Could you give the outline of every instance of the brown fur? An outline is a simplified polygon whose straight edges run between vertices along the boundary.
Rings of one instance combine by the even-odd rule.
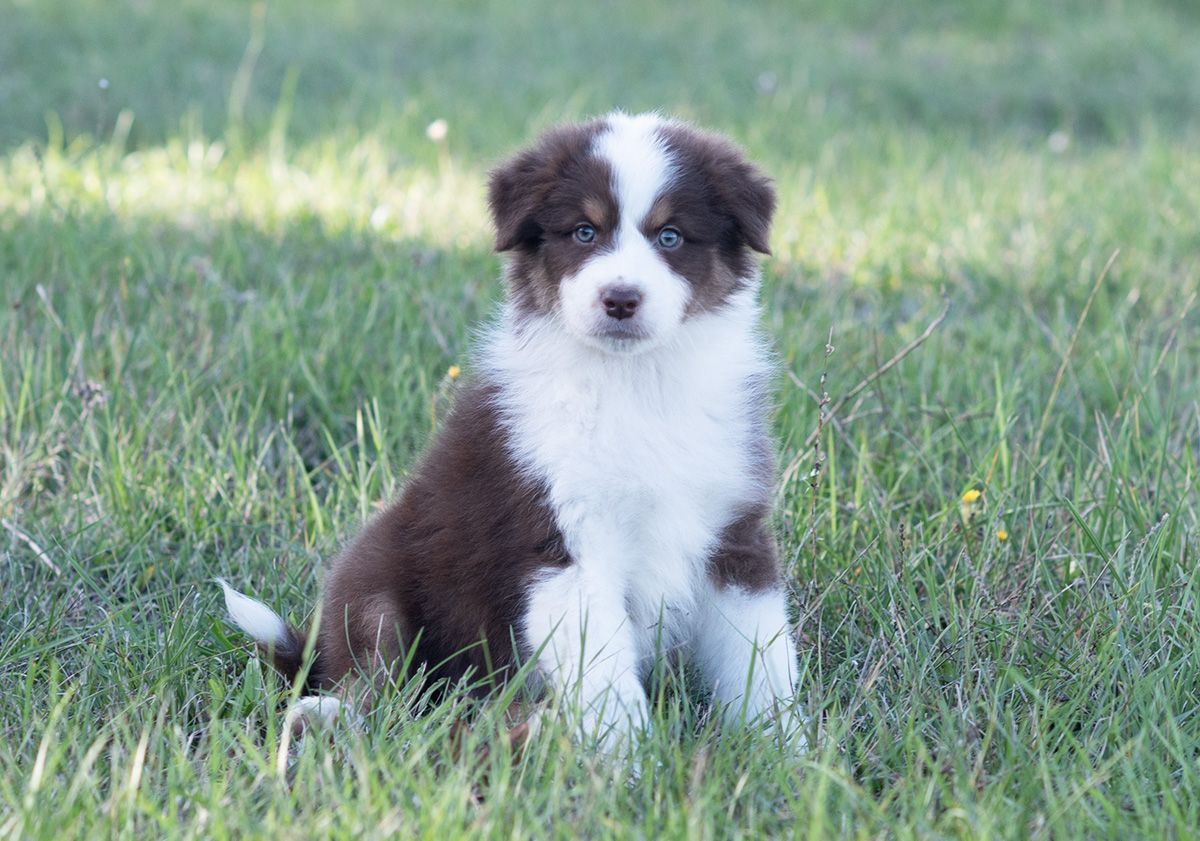
[[[669,124],[661,130],[680,173],[653,208],[642,230],[649,237],[667,224],[677,228],[683,235],[683,243],[677,248],[661,252],[672,269],[691,283],[692,293],[688,314],[713,311],[744,285],[743,279],[753,272],[752,250],[769,254],[768,234],[776,198],[770,181],[746,161],[738,149],[724,139],[680,124]],[[669,215],[658,208],[659,203],[670,209]]]
[[[765,505],[745,513],[726,527],[721,537],[721,542],[708,562],[708,573],[713,580],[725,586],[737,586],[754,593],[778,586],[782,578],[777,555],[776,543],[768,522],[769,513]]]
[[[557,305],[557,287],[562,278],[574,271],[597,250],[611,245],[619,213],[612,187],[612,174],[607,164],[591,153],[591,146],[604,123],[597,121],[581,125],[550,130],[535,146],[494,171],[489,182],[489,203],[497,229],[496,250],[512,252],[507,274],[510,296],[519,313],[552,311]],[[574,241],[574,228],[585,221],[595,226],[597,237],[589,246]]]
[[[569,562],[541,489],[519,473],[505,447],[487,387],[468,386],[399,501],[368,523],[360,535],[335,559],[327,583],[316,647],[318,655],[308,682],[315,688],[330,688],[353,669],[376,675],[390,672],[404,658],[429,667],[429,677],[455,681],[472,674],[476,680],[502,679],[518,658],[512,642],[520,637],[519,623],[529,579],[541,569],[562,566]]]

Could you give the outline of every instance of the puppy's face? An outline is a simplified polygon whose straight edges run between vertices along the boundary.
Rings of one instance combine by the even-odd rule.
[[[496,250],[513,254],[507,271],[511,298],[519,316],[556,315],[572,335],[592,346],[618,353],[638,352],[667,342],[688,317],[716,310],[755,276],[751,250],[767,253],[769,227],[775,199],[771,185],[728,141],[652,115],[630,116],[615,114],[593,122],[551,130],[536,145],[491,173],[489,200],[497,232]]]

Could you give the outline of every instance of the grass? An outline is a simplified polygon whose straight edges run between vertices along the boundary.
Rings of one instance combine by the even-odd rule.
[[[0,835],[16,838],[163,837],[1194,837],[1200,824],[1200,503],[1195,486],[1200,415],[1200,86],[1200,16],[1191,2],[778,2],[733,9],[718,4],[278,3],[5,2],[0,8],[0,519]],[[362,734],[308,744],[281,770],[278,749],[286,692],[223,622],[213,575],[223,575],[301,619],[317,595],[322,560],[402,483],[452,395],[451,364],[470,372],[471,328],[493,311],[499,292],[482,197],[486,168],[546,124],[614,107],[661,107],[735,135],[777,179],[782,202],[765,271],[766,322],[783,359],[776,417],[781,462],[799,461],[779,496],[778,526],[801,617],[802,698],[815,719],[816,747],[799,761],[753,733],[715,733],[680,674],[664,676],[640,779],[579,752],[551,727],[515,766],[502,750],[482,765],[455,757],[450,729],[467,702],[454,698],[422,716],[419,687],[397,687]],[[927,341],[823,423],[817,417],[822,386],[834,404],[935,319],[946,297],[950,313]],[[501,718],[495,705],[481,709],[465,748],[493,741]],[[444,144],[424,136],[437,117],[450,126]]]

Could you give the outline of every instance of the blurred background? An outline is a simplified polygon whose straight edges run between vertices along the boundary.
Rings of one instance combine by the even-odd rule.
[[[153,145],[184,131],[215,138],[234,125],[254,141],[279,133],[298,143],[337,139],[352,142],[366,130],[403,148],[416,142],[428,122],[441,117],[456,126],[448,146],[457,156],[486,157],[526,138],[533,125],[613,109],[664,109],[735,133],[787,159],[849,129],[875,128],[968,135],[978,140],[1037,142],[1058,130],[1090,143],[1127,140],[1155,125],[1177,130],[1194,120],[1200,97],[1196,84],[1196,5],[1186,0],[1059,0],[1055,3],[916,0],[899,5],[868,0],[724,3],[529,3],[289,2],[275,3],[6,0],[2,141],[8,145],[46,136],[48,112],[56,112],[66,136],[111,137],[122,110],[136,118],[120,139],[134,147]]]

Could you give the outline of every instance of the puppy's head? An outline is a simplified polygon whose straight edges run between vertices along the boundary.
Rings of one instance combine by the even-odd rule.
[[[513,253],[508,269],[509,292],[517,314],[558,316],[570,333],[589,345],[613,352],[635,352],[665,343],[690,316],[719,309],[754,277],[753,251],[768,253],[768,234],[776,197],[770,183],[729,141],[652,115],[630,116],[618,113],[589,123],[551,129],[538,143],[491,173],[488,197],[497,233],[496,250]]]

